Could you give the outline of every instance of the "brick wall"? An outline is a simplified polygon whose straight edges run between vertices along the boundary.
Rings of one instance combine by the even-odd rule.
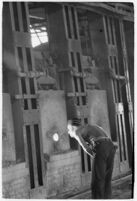
[[[29,183],[29,174],[28,170],[25,166],[25,163],[21,163],[19,164],[13,165],[3,169],[2,172],[2,188],[3,198],[12,198],[12,199],[17,198],[26,199],[24,198],[29,198],[29,188],[30,190]]]
[[[78,151],[71,151],[73,152],[68,151],[67,153],[60,154],[51,156],[50,161],[47,165],[47,173],[46,177],[47,179],[46,184],[47,196],[49,197],[53,196],[55,197],[59,195],[69,193],[73,190],[73,192],[78,190],[79,189],[81,184],[80,169],[80,157]]]

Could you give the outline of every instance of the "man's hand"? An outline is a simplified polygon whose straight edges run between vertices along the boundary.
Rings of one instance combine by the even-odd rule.
[[[95,147],[95,142],[93,138],[91,138],[90,141],[90,145],[91,147]]]

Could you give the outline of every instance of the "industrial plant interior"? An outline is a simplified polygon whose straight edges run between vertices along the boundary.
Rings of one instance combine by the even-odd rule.
[[[131,186],[134,187],[134,7],[133,3],[107,2],[16,2],[3,2],[2,15],[2,91],[2,110],[2,198],[41,199],[64,199],[76,198],[75,195],[79,195],[83,192],[87,192],[90,188],[92,177],[92,167],[93,161],[91,157],[83,151],[82,147],[78,144],[76,140],[70,137],[67,132],[67,124],[69,119],[78,116],[81,120],[82,124],[95,124],[102,127],[107,133],[117,147],[114,163],[112,182],[128,177],[131,181]],[[133,198],[133,189],[131,187],[129,198]],[[121,198],[125,198],[121,191]]]

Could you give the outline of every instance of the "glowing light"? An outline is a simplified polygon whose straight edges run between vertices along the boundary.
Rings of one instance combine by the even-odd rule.
[[[53,140],[56,141],[60,140],[59,139],[59,137],[58,133],[55,133],[53,136]]]
[[[36,47],[37,46],[42,44],[40,43],[47,43],[48,42],[48,38],[47,34],[40,36],[39,35],[39,39],[35,33],[31,33],[34,35],[31,35],[31,39],[32,47]],[[38,35],[40,34],[39,32]]]

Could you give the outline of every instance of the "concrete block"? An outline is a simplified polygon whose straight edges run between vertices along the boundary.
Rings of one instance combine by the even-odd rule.
[[[79,152],[77,150],[73,151],[71,150],[69,150],[66,152],[54,155],[51,155],[50,158],[50,162],[59,160],[63,160],[69,158],[71,158],[79,156]]]
[[[48,197],[53,196],[55,196],[59,194],[68,192],[73,189],[76,188],[80,187],[81,183],[80,174],[81,174],[80,169],[81,168],[80,165],[81,165],[80,161],[80,157],[77,153],[79,152],[75,151],[73,152],[67,153],[60,157],[52,157],[52,160],[49,165],[48,163],[47,176],[47,185],[46,183],[47,193]],[[71,155],[71,159],[69,156],[67,155]],[[63,160],[60,160],[61,159]]]
[[[81,161],[80,156],[76,156],[78,157],[67,158],[62,160],[54,161],[47,163],[47,169],[48,171],[52,171],[54,169],[60,168],[67,165],[67,166],[72,165],[73,167],[73,164],[78,163],[80,164],[80,159]]]
[[[19,163],[21,164],[17,164],[13,166],[6,168],[2,169],[2,176],[3,174],[2,179],[2,181],[5,182],[9,182],[13,180],[19,180],[17,179],[25,177],[29,175],[29,171],[28,168],[25,167],[25,163]]]
[[[7,182],[3,183],[3,187],[2,185],[3,189],[2,188],[3,192],[3,197],[6,198],[10,198],[15,199],[19,198],[23,199],[25,198],[29,198],[29,190],[30,190],[28,182],[28,178],[22,177],[22,178],[15,180],[17,179]]]
[[[15,161],[15,144],[14,131],[13,120],[12,113],[11,102],[10,95],[7,93],[3,93],[2,97],[3,99],[3,114],[2,131],[2,160],[5,161]]]
[[[47,197],[47,192],[46,187],[40,187],[36,189],[30,191],[29,195],[30,199],[46,199]]]
[[[69,139],[68,135],[66,131],[67,125],[67,120],[66,109],[64,92],[62,91],[56,91],[51,90],[47,91],[39,91],[38,94],[38,98],[40,109],[40,116],[42,131],[43,143],[43,147],[44,153],[53,154],[53,153],[62,152],[70,149],[69,143]],[[57,132],[59,136],[59,140],[58,142],[54,142],[52,137],[54,133],[56,133]]]
[[[106,91],[102,90],[88,90],[88,100],[89,116],[89,123],[92,124],[96,124],[102,127],[108,134],[108,136],[112,136],[110,134],[110,127],[108,113],[108,109],[107,100]]]

